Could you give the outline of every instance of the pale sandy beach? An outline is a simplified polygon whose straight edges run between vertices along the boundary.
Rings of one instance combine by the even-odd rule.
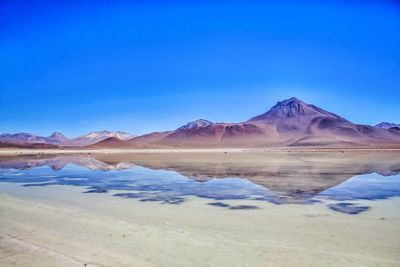
[[[399,266],[400,258],[400,198],[393,198],[381,202],[365,201],[374,207],[370,212],[354,216],[338,213],[318,205],[277,205],[256,202],[260,208],[256,210],[228,210],[206,205],[207,200],[193,198],[183,205],[165,205],[157,203],[143,203],[129,199],[120,199],[100,194],[81,194],[81,189],[61,186],[26,188],[11,184],[2,184],[0,207],[0,266],[295,266]],[[251,203],[251,201],[232,201],[227,203]]]

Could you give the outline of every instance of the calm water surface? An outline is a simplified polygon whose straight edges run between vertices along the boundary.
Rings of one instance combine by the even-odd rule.
[[[313,154],[241,155],[128,155],[108,156],[84,155],[46,156],[40,155],[12,157],[0,157],[0,182],[17,183],[24,187],[49,187],[55,185],[82,187],[87,194],[109,194],[121,198],[129,198],[143,202],[152,201],[173,205],[185,205],[186,198],[195,196],[209,200],[208,205],[228,209],[259,209],[257,205],[228,205],[225,200],[239,199],[266,201],[279,205],[291,204],[306,205],[321,203],[328,209],[352,215],[370,211],[370,206],[357,204],[357,200],[369,200],[378,201],[400,195],[400,156],[395,153],[377,153],[373,154],[356,154],[342,155],[338,154],[320,155]]]

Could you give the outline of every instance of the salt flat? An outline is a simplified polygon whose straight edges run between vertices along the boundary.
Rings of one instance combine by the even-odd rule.
[[[183,206],[175,205],[161,205],[157,203],[143,203],[101,195],[82,194],[79,190],[58,186],[47,188],[22,188],[9,184],[3,184],[1,190],[0,215],[0,262],[2,266],[186,266],[365,266],[398,266],[400,256],[398,252],[400,236],[400,198],[371,203],[375,208],[368,213],[352,216],[333,212],[318,205],[307,206],[263,204],[259,210],[226,210],[204,204],[202,200],[192,199]]]

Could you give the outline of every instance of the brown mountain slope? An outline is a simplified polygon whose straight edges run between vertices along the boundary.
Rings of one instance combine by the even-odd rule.
[[[125,142],[128,147],[139,148],[146,148],[151,147],[155,148],[160,147],[164,147],[166,146],[157,144],[158,141],[172,133],[174,131],[168,131],[164,132],[155,132],[136,137]]]
[[[22,143],[4,142],[0,142],[0,148],[13,148],[32,149],[44,149],[55,148],[59,148],[59,146],[51,144],[41,143]]]
[[[187,147],[251,147],[274,146],[344,146],[380,144],[400,144],[400,134],[396,131],[389,131],[385,129],[379,129],[371,126],[354,124],[340,116],[304,102],[296,98],[292,98],[279,102],[267,112],[242,123],[204,123],[204,120],[195,121],[183,126],[154,142],[159,145]]]
[[[206,148],[217,147],[262,147],[285,146],[355,146],[400,145],[400,130],[392,128],[388,129],[382,129],[366,125],[357,125],[340,116],[304,102],[296,98],[291,98],[279,102],[268,111],[245,122],[235,123],[215,123],[202,119],[191,122],[173,131],[156,132],[136,137],[125,142],[119,142],[114,145],[118,147],[135,147],[139,148],[154,147],[202,147]],[[109,147],[113,145],[110,141],[99,145]]]
[[[206,126],[197,126],[190,128],[179,128],[163,138],[155,142],[156,144],[169,146],[188,147],[214,147],[257,146],[263,144],[273,144],[278,141],[276,133],[269,126],[258,123],[213,123]]]
[[[96,143],[85,147],[88,148],[122,148],[127,147],[127,142],[116,137],[111,137]]]

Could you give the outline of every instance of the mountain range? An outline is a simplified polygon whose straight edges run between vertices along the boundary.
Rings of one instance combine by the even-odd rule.
[[[400,128],[400,124],[392,123],[384,122],[382,122],[376,125],[374,126],[378,128],[388,129],[393,128],[395,127]]]
[[[58,146],[86,146],[94,144],[109,138],[118,138],[118,140],[127,140],[133,138],[135,136],[125,132],[118,131],[116,132],[108,131],[97,131],[99,132],[94,132],[74,138],[70,139],[66,137],[66,136],[59,132],[55,132],[49,136],[45,137],[35,135],[31,133],[0,134],[0,142],[19,146],[31,146],[34,144],[38,145],[43,144]]]
[[[47,137],[43,137],[25,133],[9,134],[0,134],[0,142],[11,144],[42,144],[62,146],[70,146],[94,148],[147,148],[156,147],[160,148],[175,147],[257,147],[310,146],[347,146],[400,145],[400,128],[398,124],[382,123],[374,126],[355,124],[338,115],[293,97],[279,102],[266,112],[243,122],[235,123],[217,123],[202,119],[197,120],[171,131],[155,132],[136,137],[128,133],[103,131],[90,133],[86,135],[71,139],[66,138],[63,134],[57,132]]]

